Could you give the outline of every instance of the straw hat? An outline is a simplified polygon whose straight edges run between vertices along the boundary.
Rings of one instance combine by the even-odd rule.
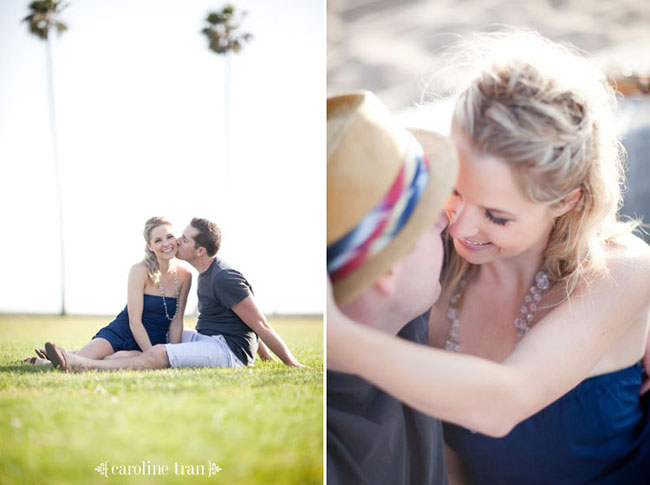
[[[363,91],[328,98],[327,109],[327,225],[328,271],[332,280],[335,298],[340,305],[355,298],[398,260],[412,250],[419,236],[436,221],[456,181],[458,166],[456,151],[450,141],[441,135],[423,130],[408,131],[399,125],[380,101],[370,92]],[[366,242],[395,221],[395,231],[383,234],[372,252],[367,250]],[[341,274],[334,270],[336,260],[347,257],[351,254],[356,257]],[[382,227],[377,221],[380,217],[393,218]],[[421,161],[423,152],[427,162]]]

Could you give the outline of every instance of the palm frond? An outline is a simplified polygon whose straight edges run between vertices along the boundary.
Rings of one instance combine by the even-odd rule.
[[[253,38],[252,34],[248,33],[238,33],[243,19],[247,14],[246,10],[239,13],[236,12],[236,7],[232,4],[227,4],[218,11],[207,13],[206,22],[210,25],[200,31],[207,37],[209,49],[218,54],[226,54],[230,52],[239,53],[242,49],[244,43],[249,43]]]
[[[29,7],[32,12],[21,21],[27,22],[31,33],[43,40],[47,40],[49,35],[50,29],[54,29],[59,35],[68,30],[68,26],[58,19],[61,11],[68,7],[71,3],[63,3],[63,0],[38,0],[30,2]]]

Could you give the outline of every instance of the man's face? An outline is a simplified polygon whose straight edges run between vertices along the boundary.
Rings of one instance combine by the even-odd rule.
[[[177,255],[176,253],[177,258],[187,261],[191,261],[196,257],[196,253],[194,235],[199,231],[190,225],[188,225],[184,230],[181,236],[177,240],[178,246]]]
[[[403,316],[408,321],[420,315],[429,309],[438,299],[441,291],[440,276],[444,254],[441,233],[449,222],[447,215],[443,212],[435,223],[421,234],[412,251],[400,260],[396,267],[396,276],[397,280],[396,287],[395,302],[400,305]]]

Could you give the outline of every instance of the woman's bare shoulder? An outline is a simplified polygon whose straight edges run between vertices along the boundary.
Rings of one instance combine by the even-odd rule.
[[[177,269],[177,270],[179,277],[183,282],[192,280],[192,273],[186,268],[178,264]]]
[[[132,275],[144,275],[146,276],[148,272],[148,269],[146,265],[143,261],[140,261],[131,266],[130,273]]]
[[[608,267],[611,265],[623,264],[635,266],[642,271],[647,271],[650,266],[650,246],[644,240],[637,236],[631,233],[620,237],[613,241],[609,241],[607,245],[606,251]]]
[[[185,276],[190,275],[191,277],[191,272],[185,267],[184,266],[179,264],[177,267],[178,274],[181,275]]]
[[[647,284],[650,279],[650,247],[647,243],[637,236],[633,234],[628,234],[608,243],[606,254],[607,271],[617,284],[636,286],[637,291],[641,289],[646,290],[650,289],[650,285]]]
[[[144,262],[140,261],[132,266],[129,272],[128,280],[128,284],[130,289],[143,289],[146,285],[149,278],[148,273],[148,268]]]

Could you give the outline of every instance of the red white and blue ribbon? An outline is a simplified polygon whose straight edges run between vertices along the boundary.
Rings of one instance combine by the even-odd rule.
[[[412,135],[408,133],[409,141],[405,161],[398,175],[386,195],[356,226],[340,239],[327,247],[327,269],[333,283],[338,281],[351,273],[367,260],[379,253],[390,243],[405,225],[412,213],[426,186],[429,174],[427,161],[420,145]]]

